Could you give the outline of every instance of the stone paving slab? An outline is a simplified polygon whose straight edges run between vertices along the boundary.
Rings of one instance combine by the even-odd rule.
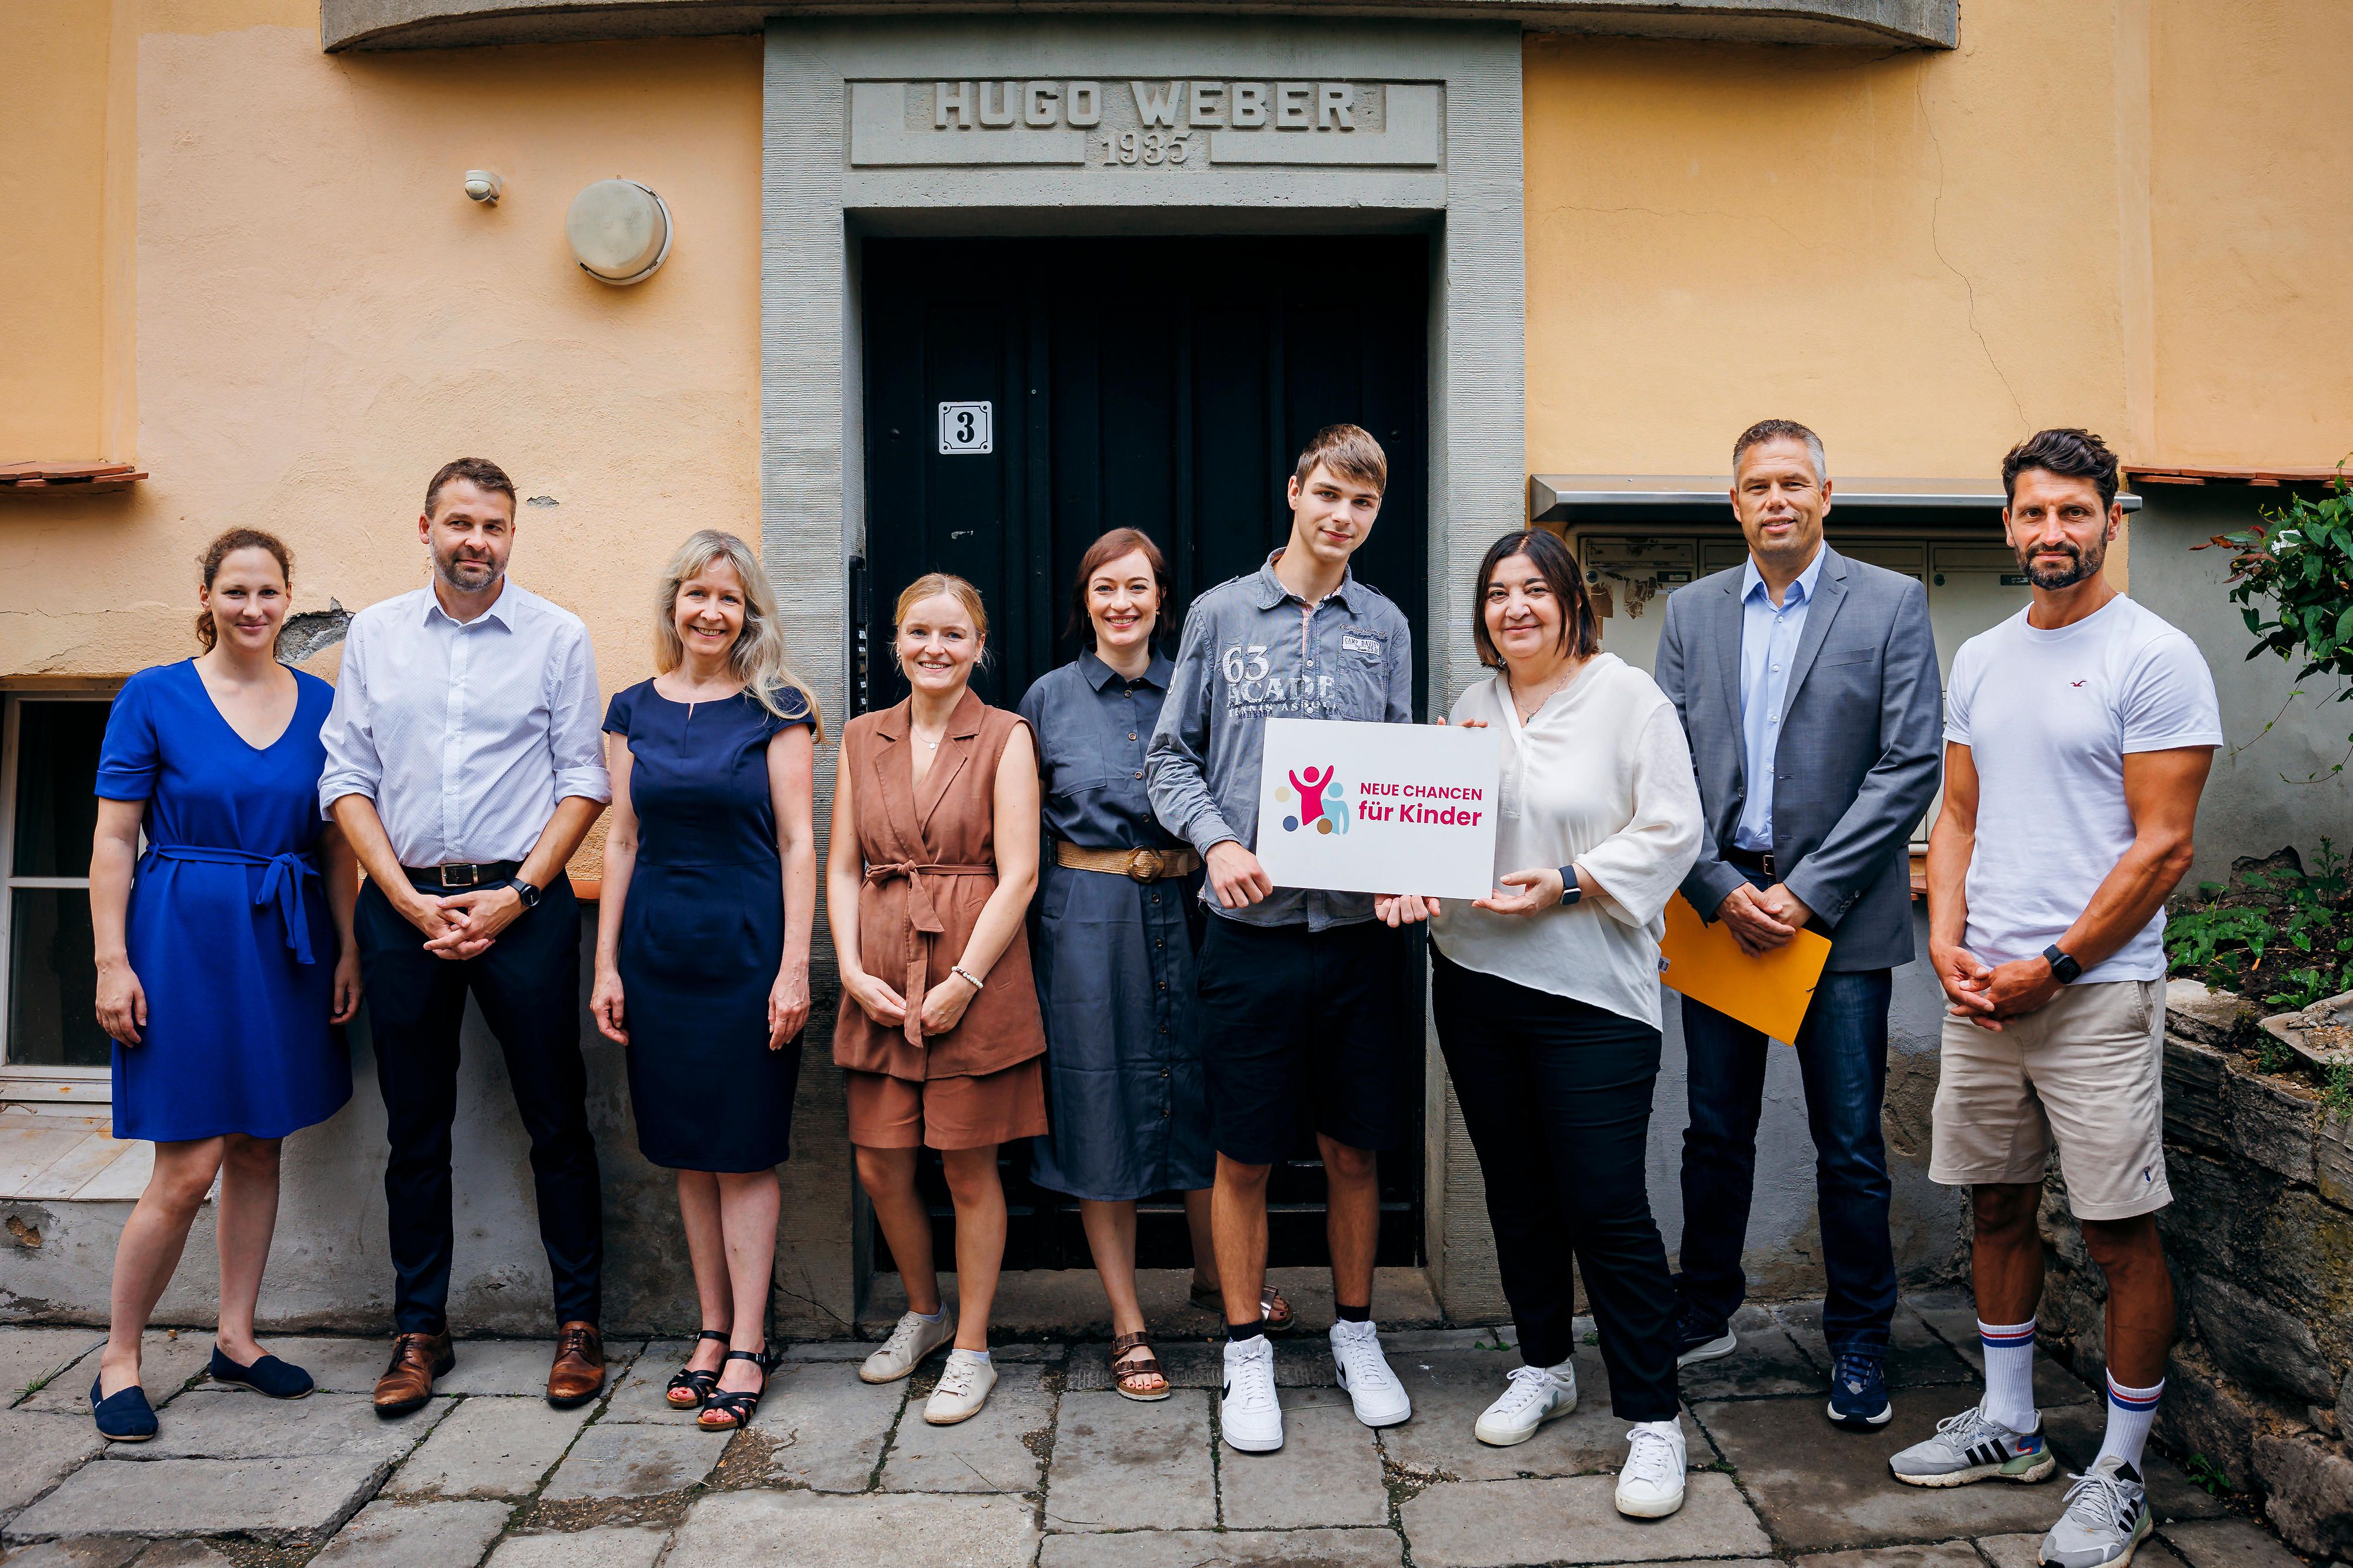
[[[368,1503],[337,1534],[313,1563],[313,1568],[471,1568],[508,1523],[510,1505],[493,1501],[444,1501],[406,1505],[380,1500]]]
[[[13,1328],[0,1334],[0,1408],[12,1404],[36,1384],[61,1373],[84,1355],[102,1345],[106,1337],[104,1331],[88,1328]]]
[[[1890,1425],[1872,1434],[1849,1433],[1829,1426],[1820,1402],[1813,1398],[1708,1403],[1694,1407],[1695,1414],[1781,1543],[1800,1552],[1825,1552],[1870,1546],[1946,1542],[1957,1536],[2046,1531],[2063,1507],[2063,1485],[1986,1482],[1960,1488],[1920,1489],[1897,1482],[1885,1467],[1888,1456],[1934,1434],[1936,1421],[1953,1413],[1953,1390],[1936,1387],[1894,1391]]]
[[[733,1436],[729,1434],[705,1432],[690,1424],[669,1426],[618,1424],[592,1426],[573,1445],[541,1495],[547,1500],[649,1497],[680,1490],[703,1480],[719,1461]]]
[[[438,1397],[406,1418],[389,1422],[375,1415],[371,1399],[362,1395],[316,1394],[296,1401],[277,1401],[249,1391],[199,1385],[162,1415],[157,1436],[148,1443],[109,1446],[108,1459],[138,1461],[182,1458],[227,1459],[287,1458],[326,1453],[365,1454],[390,1463],[406,1456],[447,1415],[456,1402]]]
[[[858,1378],[856,1364],[839,1362],[787,1363],[778,1368],[751,1429],[754,1437],[770,1443],[766,1472],[769,1481],[831,1492],[856,1492],[867,1489],[901,1413],[907,1384],[867,1384]]]
[[[385,1489],[387,1496],[517,1496],[531,1492],[572,1443],[594,1408],[591,1405],[566,1411],[554,1410],[541,1398],[480,1396],[466,1399],[442,1421],[396,1473]]]
[[[1964,1540],[1932,1544],[1876,1547],[1873,1549],[1803,1556],[1795,1560],[1801,1568],[1983,1568],[1983,1562],[1971,1543]]]
[[[1889,1352],[1883,1368],[1891,1388],[1977,1384],[1980,1379],[1978,1370],[1960,1359],[1918,1314],[1899,1301],[1892,1317]],[[1821,1326],[1822,1302],[1816,1300],[1776,1306],[1772,1315],[1802,1352],[1827,1370],[1832,1360]]]
[[[2039,1549],[2042,1535],[2039,1532],[1979,1538],[1975,1544],[1985,1559],[1998,1568],[2041,1568]],[[2184,1568],[2183,1560],[2154,1536],[2143,1542],[2133,1558],[2134,1568]],[[2304,1568],[2299,1559],[2286,1558],[2287,1568]]]
[[[89,1416],[19,1410],[0,1412],[0,1515],[25,1505],[104,1447]]]
[[[140,1464],[86,1464],[49,1495],[15,1518],[5,1534],[10,1540],[106,1532],[144,1535],[248,1533],[266,1540],[322,1542],[373,1494],[388,1467],[385,1461],[366,1455],[322,1455],[282,1459],[227,1460],[170,1459]]]
[[[669,1379],[682,1367],[696,1344],[692,1340],[672,1340],[649,1342],[627,1366],[609,1375],[607,1405],[602,1422],[693,1422],[697,1411],[674,1409],[667,1404],[666,1391]]]
[[[679,1530],[662,1568],[743,1568],[749,1561],[768,1568],[1029,1568],[1039,1550],[1039,1533],[1030,1504],[1018,1498],[871,1494],[852,1499],[804,1492],[739,1491],[711,1495],[694,1502]]]
[[[491,1556],[487,1568],[652,1568],[670,1532],[660,1527],[610,1526],[567,1533],[522,1534],[507,1538]],[[742,1560],[748,1563],[769,1560],[764,1543],[749,1543]]]
[[[376,1381],[390,1363],[391,1337],[305,1336],[268,1336],[263,1342],[269,1352],[310,1373],[320,1392],[333,1394],[372,1394]],[[456,1391],[437,1385],[437,1393],[446,1394]]]
[[[1519,1363],[1516,1352],[1441,1352],[1418,1357],[1393,1355],[1389,1358],[1415,1405],[1412,1420],[1384,1431],[1380,1443],[1388,1456],[1412,1475],[1465,1481],[1550,1478],[1617,1469],[1625,1458],[1629,1423],[1610,1413],[1607,1372],[1597,1352],[1586,1349],[1574,1359],[1580,1399],[1575,1412],[1547,1423],[1527,1442],[1509,1447],[1490,1447],[1472,1436],[1477,1418],[1504,1390],[1509,1371]],[[1681,1417],[1690,1465],[1700,1468],[1716,1462],[1715,1450],[1686,1412]]]
[[[1403,1545],[1396,1531],[1387,1529],[1343,1529],[1273,1532],[1172,1531],[1109,1535],[1048,1535],[1040,1553],[1039,1568],[1399,1568]]]
[[[1041,1458],[1023,1438],[1042,1442],[1053,1424],[1053,1397],[1042,1388],[1040,1368],[1017,1365],[998,1367],[998,1381],[980,1413],[955,1426],[933,1426],[921,1418],[930,1380],[923,1380],[909,1391],[908,1402],[881,1474],[883,1489],[892,1491],[1024,1493],[1039,1489]]]
[[[2302,1568],[2302,1560],[2261,1528],[2242,1517],[2168,1524],[2162,1528],[2161,1536],[2191,1568]]]
[[[1770,1553],[1773,1545],[1729,1476],[1702,1472],[1689,1477],[1683,1510],[1657,1521],[1629,1520],[1614,1510],[1615,1479],[1609,1476],[1435,1485],[1404,1503],[1399,1510],[1404,1531],[1417,1568],[1512,1568],[1531,1561],[1530,1544],[1540,1542],[1545,1562],[1572,1564],[1631,1564],[1738,1553],[1755,1557]]]
[[[1738,1343],[1729,1355],[1683,1367],[1679,1373],[1682,1394],[1688,1401],[1729,1397],[1759,1397],[1827,1390],[1827,1368],[1806,1357],[1788,1331],[1766,1308],[1746,1303],[1735,1314],[1730,1324]]]
[[[1975,1310],[1966,1292],[1938,1293],[1929,1298],[1909,1297],[1906,1304],[1948,1344],[1972,1372],[1972,1383],[1982,1386],[1984,1361]],[[2038,1352],[2034,1363],[2034,1388],[2039,1407],[2045,1408],[2094,1402],[2101,1392],[2082,1380],[2047,1353]]]
[[[2145,1452],[2142,1467],[2149,1506],[2158,1521],[2218,1518],[2230,1513],[2226,1504],[2192,1482],[2178,1466],[2152,1449]],[[2107,1409],[2105,1401],[2095,1405],[2069,1406],[2042,1412],[2043,1429],[2066,1470],[2081,1471],[2095,1458],[2105,1436]]]
[[[1056,1531],[1146,1530],[1209,1530],[1219,1523],[1216,1472],[1210,1444],[1210,1394],[1181,1388],[1161,1402],[1138,1403],[1113,1393],[1066,1393],[1060,1401],[1048,1483],[1047,1526]]]
[[[1231,1529],[1282,1530],[1324,1526],[1377,1526],[1388,1521],[1388,1499],[1376,1434],[1357,1420],[1347,1394],[1335,1388],[1298,1390],[1282,1399],[1285,1447],[1272,1455],[1246,1455],[1229,1449],[1220,1457],[1219,1477],[1223,1521]]]
[[[151,1330],[142,1340],[142,1384],[153,1406],[161,1409],[177,1396],[208,1364],[213,1344],[209,1331],[191,1330],[177,1332]],[[17,1408],[78,1415],[87,1418],[91,1411],[88,1397],[91,1382],[98,1374],[98,1361],[94,1352],[79,1360],[67,1374],[61,1373],[20,1404]]]
[[[113,1535],[83,1537],[43,1542],[16,1549],[5,1559],[9,1568],[125,1568],[150,1542],[141,1538]]]

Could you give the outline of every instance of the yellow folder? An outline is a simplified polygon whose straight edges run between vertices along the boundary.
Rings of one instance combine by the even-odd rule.
[[[1661,980],[1675,991],[1784,1043],[1792,1042],[1803,1021],[1831,949],[1831,942],[1818,934],[1802,930],[1785,945],[1753,957],[1744,951],[1725,923],[1706,923],[1685,899],[1678,895],[1668,900],[1662,951]]]

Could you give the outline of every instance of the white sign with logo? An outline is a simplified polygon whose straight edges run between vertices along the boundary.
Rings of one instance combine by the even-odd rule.
[[[1255,854],[1276,886],[1473,900],[1492,892],[1502,741],[1493,731],[1434,726],[1277,718],[1266,721]]]

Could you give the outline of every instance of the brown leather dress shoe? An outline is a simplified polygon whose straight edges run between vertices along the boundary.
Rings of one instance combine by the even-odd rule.
[[[558,1408],[571,1408],[596,1397],[604,1386],[607,1367],[598,1328],[582,1320],[565,1323],[560,1328],[556,1351],[547,1383],[548,1404]]]
[[[378,1416],[390,1417],[407,1414],[424,1405],[432,1394],[435,1378],[448,1373],[455,1365],[454,1350],[447,1331],[437,1334],[409,1332],[396,1335],[390,1363],[375,1384],[373,1404]]]

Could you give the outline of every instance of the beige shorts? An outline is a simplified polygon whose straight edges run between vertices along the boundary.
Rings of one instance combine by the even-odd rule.
[[[2078,1219],[2122,1219],[2153,1212],[2171,1202],[2162,1145],[2163,982],[2159,980],[2070,984],[2042,1008],[2006,1021],[1998,1034],[1948,1015],[1943,1026],[1939,1083],[1933,1111],[1932,1181],[1949,1185],[2042,1183],[2054,1141],[2073,1213]]]

